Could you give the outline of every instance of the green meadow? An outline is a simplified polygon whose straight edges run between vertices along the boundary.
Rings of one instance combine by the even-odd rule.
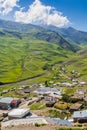
[[[0,82],[7,83],[21,81],[21,80],[30,79],[35,77],[39,77],[43,75],[45,75],[46,76],[51,69],[53,65],[58,64],[56,63],[61,63],[67,60],[72,54],[73,56],[73,52],[69,51],[67,53],[67,50],[63,49],[57,44],[50,43],[45,41],[38,40],[27,36],[22,36],[22,39],[17,38],[12,36],[13,35],[7,34],[4,36],[0,36]]]

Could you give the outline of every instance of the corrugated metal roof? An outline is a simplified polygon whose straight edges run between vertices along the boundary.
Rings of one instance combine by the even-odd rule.
[[[84,111],[75,111],[73,115],[73,118],[87,118],[87,110],[82,110]]]

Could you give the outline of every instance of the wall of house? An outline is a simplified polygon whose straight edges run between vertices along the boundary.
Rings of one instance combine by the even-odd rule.
[[[0,103],[0,109],[7,110],[8,110],[9,107],[10,109],[10,104],[6,103]]]

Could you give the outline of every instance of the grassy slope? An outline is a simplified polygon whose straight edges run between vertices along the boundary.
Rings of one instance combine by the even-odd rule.
[[[20,80],[29,78],[42,74],[47,74],[48,72],[46,69],[44,72],[43,68],[46,64],[53,65],[56,63],[64,61],[73,54],[72,52],[68,52],[63,49],[61,49],[58,45],[54,44],[39,40],[33,39],[29,37],[24,37],[22,40],[12,36],[9,34],[8,34],[4,36],[0,36],[0,71],[0,82],[13,82],[20,81]]]
[[[65,63],[68,75],[70,75],[70,73],[73,69],[74,70],[79,73],[80,73],[80,75],[79,79],[83,80],[87,80],[87,47],[84,47],[86,48],[82,50],[77,53],[78,54],[74,56],[67,61],[65,62],[67,63]]]

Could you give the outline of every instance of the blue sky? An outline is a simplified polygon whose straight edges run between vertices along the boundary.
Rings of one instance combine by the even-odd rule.
[[[29,23],[36,24],[45,24],[49,25],[51,24],[56,26],[59,27],[71,26],[75,28],[80,30],[87,31],[87,25],[86,27],[87,21],[87,0],[11,0],[3,0],[3,3],[0,2],[0,18],[9,20],[13,20],[19,22]],[[54,7],[55,9],[51,8]],[[8,6],[9,4],[9,8]]]

